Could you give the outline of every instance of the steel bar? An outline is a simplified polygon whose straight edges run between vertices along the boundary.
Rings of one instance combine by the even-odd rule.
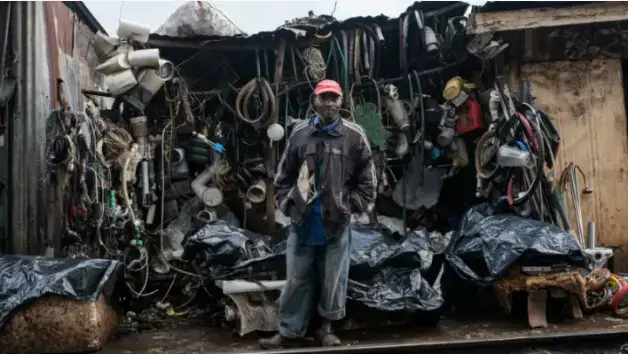
[[[439,350],[439,354],[445,349],[465,349],[464,353],[469,353],[471,348],[475,348],[478,353],[486,353],[489,348],[499,348],[510,347],[502,353],[513,353],[512,346],[520,347],[541,344],[581,340],[587,340],[603,339],[604,343],[613,339],[611,338],[625,337],[628,333],[627,329],[603,330],[592,330],[569,333],[547,333],[535,335],[514,335],[488,339],[450,339],[424,342],[418,341],[395,343],[387,342],[379,344],[356,345],[326,348],[320,347],[310,347],[290,348],[279,350],[249,351],[245,354],[286,354],[319,353],[342,354],[365,353],[383,354],[392,352],[401,353],[419,352],[423,353],[429,350]]]

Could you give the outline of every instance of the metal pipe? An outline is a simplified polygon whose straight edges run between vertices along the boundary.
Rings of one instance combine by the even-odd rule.
[[[589,221],[588,224],[586,246],[587,249],[594,249],[596,246],[596,225],[595,221]]]
[[[91,95],[103,97],[113,97],[111,93],[110,92],[93,90],[83,89],[81,91],[82,94],[87,95]]]
[[[585,240],[581,206],[580,200],[580,196],[581,190],[579,189],[578,176],[576,169],[574,165],[571,165],[569,172],[571,181],[572,193],[572,200],[574,208],[576,215],[577,229],[579,241],[582,247],[584,246]]]

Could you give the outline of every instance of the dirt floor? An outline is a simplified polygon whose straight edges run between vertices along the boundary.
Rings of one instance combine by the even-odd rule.
[[[621,353],[620,348],[628,333],[628,321],[602,315],[595,315],[582,320],[550,325],[547,329],[528,329],[524,323],[518,323],[504,319],[499,321],[477,320],[472,321],[443,319],[437,329],[423,330],[405,327],[394,327],[382,329],[341,333],[346,346],[338,348],[337,352],[367,352],[372,353],[396,351],[401,352],[419,351],[428,353],[438,349],[439,354],[468,352],[469,348],[482,346],[482,353],[489,353],[487,346],[503,346],[495,352],[504,353],[504,344],[510,348],[505,352],[514,353]],[[125,335],[111,342],[107,348],[99,353],[108,354],[162,353],[171,354],[232,353],[260,353],[256,338],[241,339],[225,329],[216,328],[180,326],[176,328],[161,330],[153,330]],[[308,353],[321,352],[310,339],[310,343],[303,343],[310,348],[297,348],[279,351],[276,353]],[[450,350],[465,347],[464,351]],[[534,347],[535,343],[541,343],[539,348]],[[603,337],[603,342],[595,341]]]

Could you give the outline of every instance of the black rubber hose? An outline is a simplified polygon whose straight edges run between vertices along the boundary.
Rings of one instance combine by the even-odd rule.
[[[417,84],[417,91],[419,98],[420,127],[421,136],[419,142],[419,153],[421,157],[421,163],[423,164],[425,145],[424,147],[425,133],[425,110],[424,106],[422,88],[422,84],[418,73],[415,69],[412,73],[414,77]],[[421,169],[420,174],[420,186],[423,186],[424,182],[424,169]]]
[[[248,106],[254,92],[257,91],[257,78],[253,78],[243,87],[241,89],[237,95],[235,109],[237,117],[243,121],[253,125],[260,124],[266,119],[271,118],[275,116],[276,105],[274,93],[268,81],[264,78],[260,78],[261,90],[259,93],[261,98],[263,107],[262,112],[258,117],[250,118],[248,114]]]

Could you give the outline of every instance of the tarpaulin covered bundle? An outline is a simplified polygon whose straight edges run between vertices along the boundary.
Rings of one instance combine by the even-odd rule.
[[[516,262],[521,265],[536,266],[563,264],[588,268],[588,261],[581,247],[572,235],[565,231],[552,225],[510,214],[496,214],[488,204],[480,204],[467,211],[463,217],[458,231],[454,233],[447,251],[446,257],[450,265],[460,277],[478,285],[488,285],[497,277],[505,274],[510,267]]]
[[[229,37],[243,34],[237,26],[219,9],[211,2],[206,1],[190,1],[183,4],[173,12],[155,32],[159,35],[178,38],[187,38],[199,36],[210,36]]]
[[[432,264],[433,253],[430,249],[430,241],[426,233],[418,230],[408,234],[406,238],[397,241],[386,227],[354,224],[351,231],[352,241],[350,276],[348,295],[350,299],[372,308],[388,311],[431,311],[440,308],[443,302],[438,285],[431,286],[422,275]],[[208,270],[209,276],[218,279],[233,279],[250,272],[275,271],[279,274],[285,273],[285,242],[279,241],[275,244],[270,244],[265,237],[236,228],[219,220],[207,225],[188,239],[185,247],[184,258],[193,260],[203,268]]]
[[[74,299],[95,302],[102,293],[105,286],[110,280],[114,282],[120,269],[118,261],[97,259],[82,260],[68,259],[54,259],[28,256],[0,255],[0,328],[4,326],[11,316],[21,305],[37,299],[47,294],[54,294]]]

